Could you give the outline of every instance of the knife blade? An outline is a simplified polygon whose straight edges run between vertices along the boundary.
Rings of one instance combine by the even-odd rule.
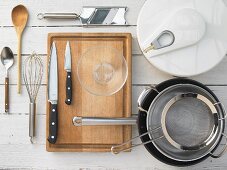
[[[64,69],[65,69],[67,73],[66,80],[66,96],[65,103],[68,105],[70,105],[72,101],[72,84],[71,69],[71,52],[70,45],[69,41],[67,41],[65,53],[65,58]]]
[[[57,53],[56,49],[55,42],[53,42],[52,45],[49,63],[49,69],[48,74],[49,72],[48,83],[48,101],[49,101],[51,106],[50,109],[49,128],[49,134],[48,141],[53,144],[56,143],[57,138],[58,124],[58,110],[57,106],[58,102],[58,76],[57,57]]]

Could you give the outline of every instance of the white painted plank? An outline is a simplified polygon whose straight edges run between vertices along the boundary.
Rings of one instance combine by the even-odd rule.
[[[29,99],[25,86],[22,86],[22,92],[21,94],[17,94],[17,86],[15,85],[10,85],[10,90],[9,105],[10,109],[9,110],[10,114],[18,113],[19,114],[28,114],[29,110]],[[37,114],[44,115],[46,111],[45,112],[46,106],[46,102],[45,104],[46,98],[46,86],[42,86],[39,91],[37,99]],[[1,94],[0,101],[0,113],[4,113],[4,87],[2,84],[0,87],[0,96]]]
[[[28,168],[51,169],[57,169],[61,170],[63,169],[67,170],[74,169],[97,169],[101,170],[108,169],[126,169],[130,170],[145,169],[151,169],[163,167],[160,169],[164,170],[168,169],[173,170],[177,168],[171,167],[160,162],[155,159],[142,147],[136,149],[130,153],[124,153],[117,155],[113,155],[110,153],[46,153],[44,145],[0,145],[0,153],[1,151],[0,160],[0,167],[9,168]]]
[[[11,11],[13,7],[19,4],[22,4],[26,6],[29,12],[29,19],[28,26],[53,26],[76,25],[81,25],[79,21],[71,20],[67,20],[63,21],[63,20],[58,21],[54,20],[38,20],[37,18],[37,14],[39,13],[52,12],[75,13],[81,14],[80,13],[82,9],[82,6],[127,6],[129,9],[127,13],[126,14],[126,18],[129,24],[132,25],[136,25],[137,17],[142,6],[145,1],[146,0],[134,0],[136,1],[127,0],[121,1],[123,0],[99,0],[98,4],[96,0],[74,0],[70,1],[60,0],[47,0],[49,1],[43,0],[35,0],[31,1],[25,0],[12,1],[4,0],[0,2],[0,13],[1,15],[0,26],[12,26],[11,17]]]
[[[119,33],[124,32],[131,33],[133,37],[133,51],[132,49],[133,54],[141,54],[140,48],[139,48],[136,36],[136,27],[134,26],[131,26],[127,27],[105,27],[93,28],[71,27],[30,27],[25,30],[23,35],[22,42],[22,53],[25,54],[29,54],[35,51],[40,54],[46,54],[47,52],[47,37],[48,33],[59,32],[69,33],[86,32],[96,33],[97,32],[114,32],[112,33],[121,32]],[[16,33],[14,28],[10,27],[4,27],[0,29],[0,35],[1,39],[0,44],[0,49],[1,49],[5,46],[9,46],[16,55],[17,53],[17,38]]]
[[[132,80],[133,84],[157,84],[168,79],[172,78],[174,77],[161,71],[156,68],[150,63],[145,58],[143,55],[138,55],[135,57],[133,57],[133,64],[132,69],[133,67],[132,74]],[[225,57],[223,61],[214,68],[211,70],[203,74],[197,76],[191,77],[190,78],[194,79],[201,82],[202,83],[212,85],[226,85],[227,83],[226,72],[227,74],[227,66],[226,68],[227,62],[227,57]]]
[[[106,169],[137,170],[149,169],[166,170],[176,170],[183,169],[187,170],[210,169],[216,169],[227,168],[226,163],[222,163],[222,166],[218,165],[220,162],[224,160],[224,157],[220,159],[214,160],[209,159],[204,162],[197,165],[186,168],[179,168],[166,165],[158,161],[154,158],[142,147],[136,149],[130,153],[124,153],[117,155],[113,155],[109,153],[46,153],[44,145],[7,145],[7,147],[4,145],[0,145],[0,149],[1,153],[0,157],[1,159],[1,163],[0,167],[9,168],[26,168],[49,169],[69,170],[72,169],[100,169],[98,170]]]
[[[133,55],[132,60],[132,82],[134,85],[141,84],[157,84],[168,79],[170,79],[174,77],[160,71],[147,61],[143,55]],[[225,57],[223,61],[218,66],[206,73],[191,78],[201,82],[205,84],[212,85],[226,85],[227,83],[226,75],[227,71],[227,58]],[[9,73],[10,77],[10,84],[16,84],[17,82],[17,78],[16,80],[17,74],[17,58],[15,55],[15,62],[14,66],[10,69]],[[46,85],[46,70],[47,62],[45,54],[44,56],[41,56],[44,66],[44,75],[42,83]],[[2,64],[0,64],[0,84],[4,84],[4,77],[5,73],[4,68]],[[23,56],[22,59],[22,65],[24,60],[24,59],[28,56]]]

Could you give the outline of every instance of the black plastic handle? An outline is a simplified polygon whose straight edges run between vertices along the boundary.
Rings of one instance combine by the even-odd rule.
[[[66,83],[66,96],[65,103],[68,105],[70,105],[72,101],[72,81],[71,72],[67,72]]]
[[[53,144],[56,143],[57,139],[58,123],[58,115],[57,104],[51,104],[51,111],[49,121],[49,134],[48,141]]]

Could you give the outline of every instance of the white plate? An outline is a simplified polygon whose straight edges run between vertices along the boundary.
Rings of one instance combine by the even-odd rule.
[[[177,11],[186,8],[192,9],[199,13],[205,21],[206,27],[205,32],[203,36],[199,41],[192,45],[188,46],[165,53],[154,56],[152,56],[152,52],[144,53],[145,57],[155,66],[159,69],[163,71],[172,75],[183,77],[187,77],[197,75],[205,72],[211,69],[217,65],[224,58],[227,51],[227,8],[223,0],[147,0],[142,8],[138,18],[137,25],[137,34],[140,47],[143,49],[146,42],[148,38],[156,32],[158,28],[163,25],[165,20],[171,15]]]

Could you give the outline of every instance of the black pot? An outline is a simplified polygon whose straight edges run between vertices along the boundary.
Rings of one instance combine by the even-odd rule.
[[[188,166],[199,163],[200,162],[204,160],[210,156],[209,154],[197,160],[184,162],[186,161],[178,161],[171,159],[167,157],[157,150],[157,149],[153,144],[151,141],[150,143],[146,144],[145,143],[145,147],[149,153],[155,157],[155,158],[164,163],[174,166]],[[171,79],[163,82],[157,85],[156,89],[160,92],[169,87],[173,85],[180,84],[191,84],[196,85],[204,89],[210,93],[215,99],[217,101],[219,101],[215,94],[207,87],[201,83],[198,82],[190,79],[182,78],[174,78],[176,79]],[[141,135],[147,132],[147,128],[146,121],[147,115],[144,111],[139,111],[138,114],[138,126],[139,134]],[[155,90],[151,90],[149,94],[147,94],[141,104],[142,108],[146,110],[148,110],[153,100],[158,94]],[[145,135],[141,137],[141,141],[144,143],[150,140],[151,140],[149,136],[150,135]],[[213,153],[220,143],[222,139],[222,136],[214,149],[213,148]]]

